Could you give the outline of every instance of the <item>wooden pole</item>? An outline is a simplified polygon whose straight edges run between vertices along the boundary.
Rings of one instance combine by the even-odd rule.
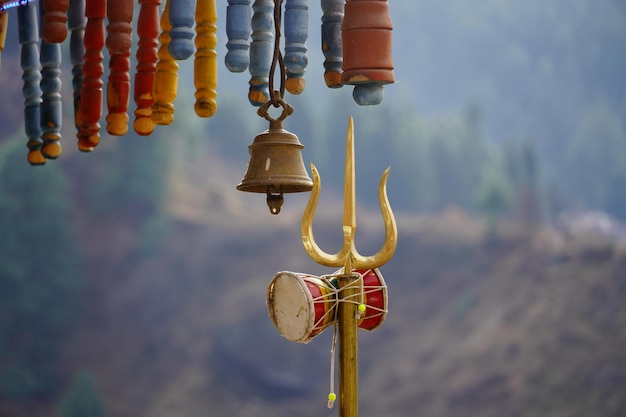
[[[347,302],[344,300],[354,300],[358,293],[358,288],[355,284],[359,277],[349,273],[350,269],[344,269],[344,274],[338,277],[339,291],[339,298],[344,301],[338,304],[339,361],[339,398],[340,402],[339,417],[358,417],[358,348],[357,325],[357,305],[352,302]]]

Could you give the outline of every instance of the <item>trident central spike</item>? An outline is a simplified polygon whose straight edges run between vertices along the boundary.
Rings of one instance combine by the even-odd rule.
[[[367,269],[379,267],[387,262],[394,254],[397,243],[397,225],[386,194],[386,185],[390,167],[385,170],[379,183],[378,196],[386,233],[385,241],[380,251],[373,256],[362,256],[357,252],[354,241],[356,229],[356,208],[353,118],[350,116],[348,124],[344,186],[343,241],[343,246],[336,254],[329,254],[318,247],[313,236],[312,225],[321,187],[319,173],[312,163],[313,188],[302,218],[302,242],[309,256],[318,263],[326,266],[337,267],[343,266],[343,273],[337,277],[339,298],[346,300],[358,295],[358,286],[352,285],[361,275],[351,273],[355,269]],[[339,351],[339,361],[340,417],[358,417],[358,366],[357,331],[357,304],[348,302],[338,302]]]

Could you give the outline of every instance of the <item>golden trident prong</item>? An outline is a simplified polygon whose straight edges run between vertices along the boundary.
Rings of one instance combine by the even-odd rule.
[[[385,240],[382,248],[377,254],[370,256],[361,256],[355,248],[354,240],[356,229],[356,204],[354,150],[354,129],[353,120],[351,116],[348,123],[344,188],[343,239],[343,246],[336,254],[330,254],[322,250],[315,241],[312,228],[314,216],[320,193],[321,184],[319,174],[315,166],[311,163],[311,169],[313,177],[313,186],[309,200],[303,214],[302,225],[302,242],[309,256],[318,263],[326,266],[337,267],[344,266],[344,273],[350,274],[353,269],[366,269],[378,267],[390,260],[395,251],[397,243],[397,228],[394,216],[386,194],[386,185],[390,167],[385,170],[379,183],[378,196],[386,233]]]

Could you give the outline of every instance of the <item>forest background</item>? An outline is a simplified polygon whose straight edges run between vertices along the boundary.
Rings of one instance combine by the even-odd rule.
[[[362,338],[362,415],[465,415],[620,416],[626,409],[626,357],[622,351],[626,281],[625,231],[626,207],[626,4],[623,0],[481,1],[391,0],[396,84],[387,85],[382,105],[360,108],[351,99],[351,86],[332,91],[323,85],[319,6],[310,3],[309,65],[303,95],[285,97],[296,109],[284,125],[304,143],[303,160],[314,163],[322,175],[322,203],[318,220],[319,241],[331,249],[339,244],[345,134],[349,115],[355,120],[359,247],[376,252],[382,234],[375,193],[382,170],[391,165],[388,194],[400,226],[399,252],[383,271],[390,289],[390,315],[383,328]],[[327,333],[305,347],[288,343],[273,330],[264,310],[265,286],[277,270],[329,273],[308,259],[299,242],[299,220],[308,195],[288,195],[281,215],[269,215],[263,196],[243,194],[235,189],[245,170],[250,142],[267,126],[247,100],[248,74],[229,74],[223,65],[225,1],[218,6],[218,113],[208,120],[193,114],[193,63],[181,62],[175,122],[143,138],[131,133],[117,139],[102,132],[102,142],[90,155],[76,151],[68,44],[63,45],[64,155],[40,168],[27,166],[16,19],[12,9],[0,77],[0,417],[33,415],[68,417],[82,406],[113,416],[212,415],[323,414],[330,344]]]

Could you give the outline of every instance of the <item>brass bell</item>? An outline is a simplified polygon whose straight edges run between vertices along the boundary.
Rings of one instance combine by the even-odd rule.
[[[283,129],[282,122],[287,115],[293,111],[289,105],[279,99],[284,108],[282,115],[277,119],[272,118],[267,112],[267,106],[269,102],[259,109],[259,115],[266,118],[270,123],[269,129],[257,135],[253,142],[249,147],[250,158],[246,172],[242,180],[237,186],[238,190],[249,192],[262,193],[267,194],[267,203],[272,214],[279,214],[283,201],[282,193],[292,193],[310,191],[313,184],[305,168],[301,152],[304,147],[295,134]]]

